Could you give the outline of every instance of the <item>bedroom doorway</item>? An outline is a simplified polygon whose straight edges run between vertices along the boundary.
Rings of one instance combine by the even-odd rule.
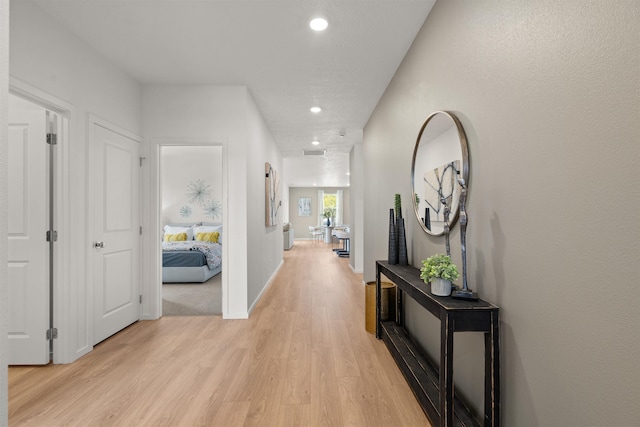
[[[159,146],[160,190],[160,209],[159,216],[162,229],[161,258],[162,262],[161,273],[162,316],[185,316],[222,315],[222,243],[224,236],[222,225],[223,177],[223,147],[219,145],[163,145]]]

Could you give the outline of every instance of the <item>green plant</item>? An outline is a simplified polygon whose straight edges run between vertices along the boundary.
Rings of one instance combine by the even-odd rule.
[[[421,271],[420,276],[426,284],[429,282],[431,278],[441,278],[452,281],[457,279],[459,275],[456,265],[452,263],[450,256],[441,254],[436,254],[422,261],[423,266],[420,271]]]
[[[401,195],[397,193],[396,193],[394,197],[395,213],[396,222],[399,218],[402,218],[401,203]]]
[[[323,217],[328,219],[333,217],[335,213],[333,209],[329,208],[325,209],[325,210],[323,214]]]

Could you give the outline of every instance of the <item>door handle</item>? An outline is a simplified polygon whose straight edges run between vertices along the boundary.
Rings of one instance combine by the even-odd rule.
[[[94,248],[104,248],[104,242],[100,241],[98,241],[94,243]]]

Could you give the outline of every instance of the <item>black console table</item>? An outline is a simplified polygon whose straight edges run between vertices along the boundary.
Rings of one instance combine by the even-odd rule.
[[[376,261],[376,337],[383,340],[403,373],[424,411],[435,427],[472,426],[499,427],[500,403],[499,359],[499,307],[482,300],[472,301],[435,296],[430,292],[430,288],[420,277],[420,270],[411,266],[390,265],[387,261]],[[463,331],[484,332],[485,341],[485,363],[484,422],[480,423],[476,420],[463,402],[454,394],[453,377],[453,333]],[[402,303],[403,293],[410,297],[440,320],[441,326],[440,366],[436,367],[425,357],[411,339],[404,328]],[[396,321],[381,322],[381,273],[397,285]]]

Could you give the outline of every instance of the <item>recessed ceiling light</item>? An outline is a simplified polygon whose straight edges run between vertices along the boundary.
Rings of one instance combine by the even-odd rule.
[[[314,113],[318,113],[322,111],[322,108],[318,106],[314,106],[310,108],[310,111]]]
[[[347,172],[346,175],[349,176],[350,176],[350,172]]]
[[[311,28],[315,31],[321,31],[325,30],[328,26],[328,22],[323,18],[315,18],[311,20],[309,24]]]
[[[317,140],[313,140],[315,141],[312,141],[312,145],[318,145],[321,143]]]

